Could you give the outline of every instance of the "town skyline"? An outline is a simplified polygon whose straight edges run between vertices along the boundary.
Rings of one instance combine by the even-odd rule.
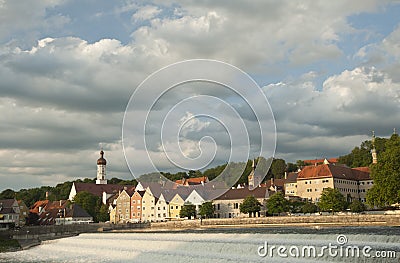
[[[373,129],[377,137],[389,137],[400,122],[400,81],[399,77],[400,39],[400,3],[395,1],[371,1],[356,3],[294,3],[290,1],[223,4],[198,2],[122,1],[118,2],[100,1],[95,4],[81,4],[76,1],[42,1],[34,5],[23,5],[9,1],[0,1],[0,110],[0,191],[11,188],[15,190],[59,183],[87,177],[96,178],[95,162],[102,147],[108,162],[108,178],[132,179],[123,154],[121,133],[123,117],[129,98],[139,84],[155,71],[172,63],[195,58],[215,59],[229,63],[248,73],[258,84],[268,100],[275,118],[277,135],[275,157],[291,162],[298,160],[337,157],[348,153],[362,142],[371,138]],[[209,168],[225,163],[229,145],[219,127],[207,119],[192,119],[182,135],[185,150],[189,157],[197,156],[199,139],[212,133],[223,153],[210,164]],[[182,99],[197,93],[199,87],[195,85],[179,91],[179,96],[166,96],[160,105],[174,105],[176,97]],[[209,94],[230,99],[225,93],[208,86]],[[143,149],[135,149],[140,174],[146,173],[140,166]],[[173,164],[159,163],[160,171],[173,170]],[[244,117],[251,127],[261,120]],[[182,112],[183,121],[190,119],[192,112]],[[152,145],[151,151],[156,154],[161,153],[160,147]],[[206,107],[193,105],[193,111]]]

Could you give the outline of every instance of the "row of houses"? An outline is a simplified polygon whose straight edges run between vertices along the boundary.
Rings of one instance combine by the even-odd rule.
[[[240,186],[230,189],[212,201],[215,210],[214,217],[219,218],[248,217],[248,215],[240,212],[240,205],[247,196],[254,196],[263,206],[257,216],[266,216],[265,204],[269,197],[278,191],[284,193],[287,199],[308,200],[317,204],[324,189],[329,188],[338,189],[350,202],[356,199],[365,202],[367,192],[373,185],[373,180],[369,177],[369,167],[351,168],[323,160],[322,164],[306,166],[298,172],[286,174],[282,179],[271,179],[251,190],[246,186]],[[110,222],[117,223],[148,221],[163,221],[179,218],[179,213],[185,203],[194,204],[198,210],[200,205],[209,200],[205,197],[206,185],[200,185],[196,188],[186,187],[176,187],[165,192],[160,183],[154,183],[146,185],[140,184],[136,187],[127,187],[118,193],[109,207],[110,213]]]

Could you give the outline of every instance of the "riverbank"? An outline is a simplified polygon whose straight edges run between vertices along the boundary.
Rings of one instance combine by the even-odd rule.
[[[269,217],[247,218],[239,218],[211,219],[199,220],[201,219],[192,220],[172,221],[151,223],[151,229],[157,229],[155,230],[165,229],[169,230],[176,229],[213,228],[236,227],[240,228],[269,227],[285,227],[289,226],[294,227],[326,227],[349,226],[400,226],[400,215],[332,215],[316,216],[289,216]]]

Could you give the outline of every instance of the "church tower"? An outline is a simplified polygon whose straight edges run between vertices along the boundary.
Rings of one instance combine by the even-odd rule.
[[[377,164],[378,160],[377,159],[377,154],[375,146],[375,134],[373,130],[372,133],[372,148],[371,152],[372,156],[372,162],[373,164]]]
[[[252,170],[249,175],[248,178],[248,185],[250,190],[251,190],[257,187],[261,182],[261,178],[258,176],[257,176],[255,171],[256,169],[256,163],[255,159],[253,159],[252,164]]]
[[[100,153],[101,157],[97,160],[97,175],[96,184],[107,184],[107,180],[105,179],[106,173],[106,163],[107,163],[103,156],[104,154],[103,150],[101,150]]]

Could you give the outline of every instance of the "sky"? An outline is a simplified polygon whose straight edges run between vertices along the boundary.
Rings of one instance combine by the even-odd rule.
[[[367,0],[363,1],[269,1],[259,0],[248,2],[231,0],[161,1],[56,0],[26,1],[0,0],[0,191],[9,188],[16,190],[44,185],[51,185],[80,178],[94,178],[96,174],[96,163],[101,147],[106,153],[108,178],[132,179],[123,151],[122,126],[125,110],[133,93],[147,77],[170,64],[193,59],[209,59],[231,64],[249,75],[258,84],[269,103],[276,124],[276,144],[275,157],[292,162],[296,160],[335,157],[346,154],[363,141],[370,138],[373,129],[378,137],[389,137],[394,128],[400,128],[400,1]],[[224,124],[207,117],[196,117],[201,110],[226,105],[200,101],[174,111],[174,118],[182,128],[178,136],[180,145],[167,146],[174,141],[166,139],[164,146],[158,141],[160,126],[154,125],[146,135],[149,142],[147,151],[132,143],[129,156],[135,167],[135,176],[148,172],[143,160],[149,155],[159,170],[172,171],[177,168],[162,157],[166,147],[171,154],[180,149],[184,157],[194,161],[204,148],[218,151],[209,166],[226,163],[230,153],[242,151],[248,142],[246,136],[238,136],[237,145],[233,145],[225,128],[243,119],[255,145],[261,138],[253,128],[260,124],[273,125],[264,118],[255,118],[244,105],[244,101],[230,94],[228,90],[211,83],[191,83],[178,88],[162,97],[153,113],[152,125],[164,120],[158,109],[168,110],[186,98],[204,94],[216,97],[239,109],[240,115],[235,118],[220,110]],[[143,120],[145,112],[134,110],[129,119],[133,122]],[[132,136],[140,142],[144,135],[142,130]],[[259,149],[251,147],[247,156],[254,157]],[[143,92],[150,94],[156,89],[150,86]],[[249,96],[250,101],[260,96]]]

